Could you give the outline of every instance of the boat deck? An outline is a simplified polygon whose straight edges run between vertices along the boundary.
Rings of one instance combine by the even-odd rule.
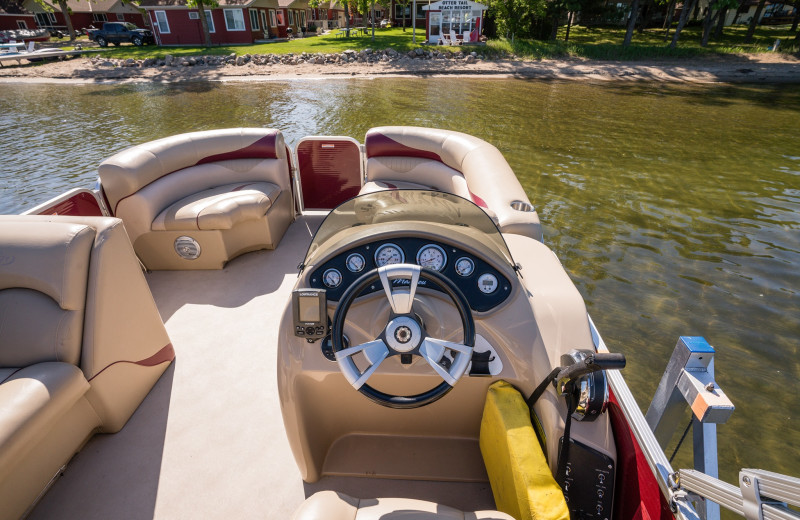
[[[465,510],[494,509],[489,482],[469,483],[412,481],[328,476],[313,484],[303,483],[292,456],[280,413],[276,376],[277,339],[280,319],[297,276],[297,267],[325,213],[312,211],[294,221],[276,250],[250,253],[237,258],[220,271],[161,271],[146,276],[176,352],[177,357],[121,432],[111,435],[95,435],[70,463],[63,474],[30,514],[31,519],[68,518],[96,519],[181,518],[289,518],[305,498],[320,490],[332,489],[363,498],[383,496],[409,497],[431,500]]]

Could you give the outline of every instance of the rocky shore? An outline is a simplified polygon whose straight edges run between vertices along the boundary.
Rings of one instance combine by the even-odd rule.
[[[768,83],[783,82],[800,83],[800,60],[792,56],[771,53],[685,60],[653,60],[634,62],[619,62],[576,59],[530,61],[512,56],[504,59],[492,59],[475,50],[454,52],[418,48],[403,54],[393,49],[356,51],[348,50],[338,53],[214,55],[184,57],[168,55],[163,58],[131,59],[111,59],[97,55],[34,66],[26,65],[0,68],[0,82],[66,82],[179,81],[205,80],[218,81],[244,81],[275,80],[302,77],[345,77],[465,75],[552,79],[671,81],[676,82],[741,82]]]

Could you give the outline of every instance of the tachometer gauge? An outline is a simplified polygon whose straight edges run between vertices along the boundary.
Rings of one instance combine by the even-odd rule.
[[[417,264],[423,267],[432,269],[440,272],[445,266],[447,258],[446,254],[442,248],[437,245],[429,244],[422,247],[418,252],[416,258]]]
[[[492,273],[486,273],[481,275],[478,279],[478,287],[480,291],[486,294],[490,294],[496,291],[498,286],[498,280]]]
[[[366,263],[364,258],[361,254],[357,253],[352,253],[347,257],[346,262],[347,269],[354,273],[362,271],[364,268]]]
[[[333,288],[337,287],[341,284],[342,278],[341,272],[336,269],[332,268],[327,270],[323,274],[323,282],[325,286],[329,288]]]
[[[463,277],[469,276],[473,273],[475,268],[474,263],[470,258],[466,257],[461,257],[455,261],[455,270],[457,274]]]
[[[387,243],[378,248],[375,253],[375,262],[378,267],[382,267],[386,265],[403,263],[405,259],[403,251],[397,246],[395,244]]]

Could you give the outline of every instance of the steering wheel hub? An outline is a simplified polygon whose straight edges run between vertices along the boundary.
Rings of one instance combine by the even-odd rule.
[[[389,347],[394,350],[401,353],[407,353],[412,351],[418,347],[423,336],[421,328],[415,320],[409,317],[401,316],[393,319],[389,322],[386,328],[386,342]]]

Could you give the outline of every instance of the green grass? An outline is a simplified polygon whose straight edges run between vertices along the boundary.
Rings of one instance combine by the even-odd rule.
[[[789,26],[767,26],[757,28],[752,44],[744,44],[747,26],[726,27],[722,39],[712,40],[706,48],[700,47],[701,27],[693,26],[684,29],[677,47],[673,49],[668,46],[671,38],[664,42],[664,30],[655,28],[635,33],[632,44],[628,48],[621,46],[626,30],[620,27],[594,27],[572,26],[570,34],[570,42],[564,42],[566,27],[560,27],[557,41],[516,40],[513,45],[505,38],[490,40],[487,45],[473,45],[462,47],[440,47],[436,49],[455,52],[462,49],[474,50],[487,57],[502,58],[511,55],[526,59],[582,58],[604,60],[679,59],[747,53],[765,52],[779,37],[782,41],[781,52],[798,52],[797,45],[790,45],[796,34],[789,31]],[[368,48],[379,49],[392,48],[402,53],[423,45],[425,30],[417,30],[417,43],[413,43],[411,29],[392,28],[375,31],[375,42],[371,36],[336,37],[335,33],[267,44],[204,47],[194,46],[172,47],[136,47],[129,44],[97,50],[108,58],[127,59],[162,58],[169,54],[174,56],[246,54],[337,53],[350,49],[358,51]]]

